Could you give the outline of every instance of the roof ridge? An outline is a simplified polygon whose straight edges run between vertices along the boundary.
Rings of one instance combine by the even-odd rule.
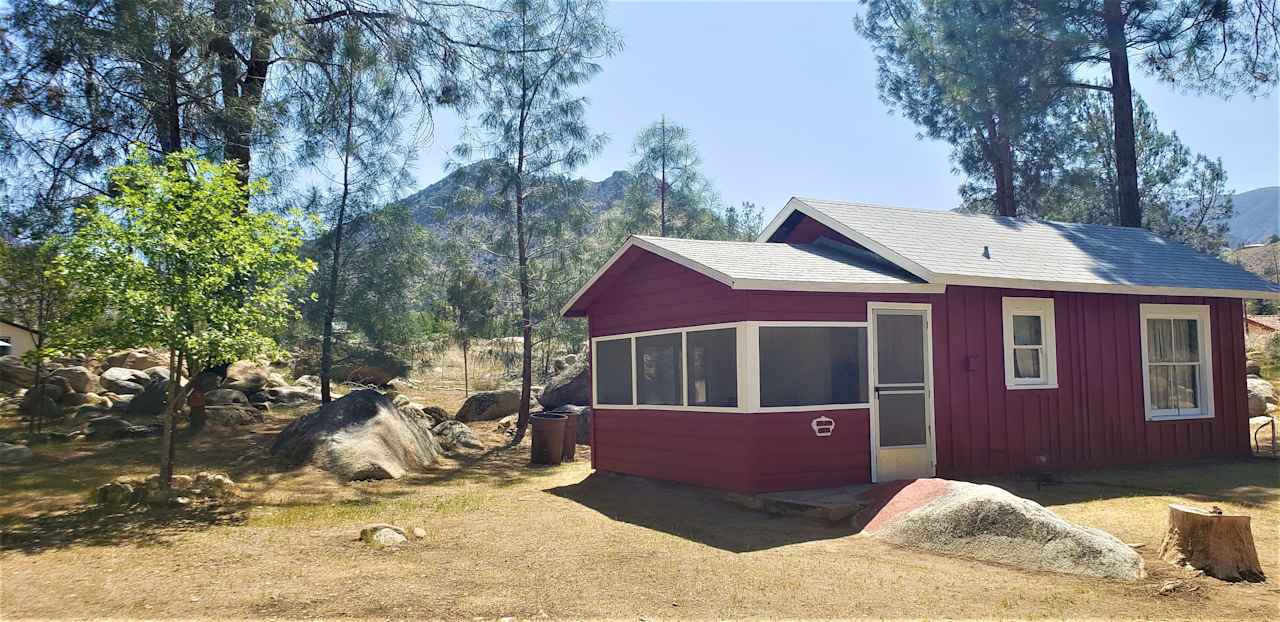
[[[796,196],[795,199],[806,203],[817,202],[846,206],[920,213],[934,215],[976,218],[983,218],[993,221],[1013,221],[1018,223],[1051,225],[1075,228],[1099,228],[1138,232],[1151,237],[1161,238],[1145,228],[1129,227],[1096,223],[1083,223],[1017,216],[1015,217],[937,209],[897,206],[863,202],[826,199]]]

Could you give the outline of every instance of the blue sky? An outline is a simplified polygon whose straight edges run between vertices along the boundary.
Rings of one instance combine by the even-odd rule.
[[[889,111],[879,99],[875,87],[875,65],[869,46],[852,30],[851,19],[860,8],[856,3],[690,3],[636,2],[611,4],[610,21],[626,40],[623,52],[604,62],[604,71],[584,91],[591,98],[590,119],[594,130],[608,133],[612,140],[602,155],[578,173],[596,181],[629,164],[631,142],[638,129],[664,115],[688,128],[700,148],[707,173],[726,202],[756,201],[768,219],[793,195],[850,200],[933,209],[949,209],[957,205],[960,177],[951,173],[947,144],[916,139],[917,127]],[[1155,111],[1163,128],[1176,130],[1190,149],[1224,159],[1231,188],[1241,191],[1280,183],[1280,98],[1236,96],[1231,99],[1178,93],[1138,74],[1134,84]],[[437,119],[434,141],[422,149],[416,168],[418,187],[440,178],[448,149],[457,141],[458,119],[444,116]]]

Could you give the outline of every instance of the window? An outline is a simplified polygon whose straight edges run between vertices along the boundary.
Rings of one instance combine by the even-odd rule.
[[[2,334],[0,334],[0,356],[4,356],[9,355],[12,351],[11,340],[12,338]]]
[[[1003,313],[1006,389],[1046,389],[1057,388],[1054,301],[1049,298],[1030,298],[1006,297],[1002,300]]]
[[[632,393],[632,350],[631,339],[598,340],[595,346],[595,367],[592,373],[596,383],[596,402],[600,404],[629,405],[633,404]]]
[[[682,333],[670,333],[636,338],[636,375],[637,405],[682,405]]]
[[[787,326],[761,326],[759,330],[760,360],[760,406],[765,407],[784,407],[834,405],[863,405],[868,404],[867,327]]]
[[[1143,304],[1140,310],[1147,420],[1151,420],[1212,417],[1212,382],[1210,329],[1208,307],[1203,305],[1171,305]]]
[[[648,332],[594,339],[595,403],[614,407],[643,408],[657,406],[678,410],[738,410],[738,326],[719,326]]]
[[[737,345],[736,328],[686,332],[687,358],[687,398],[689,406],[737,407]]]

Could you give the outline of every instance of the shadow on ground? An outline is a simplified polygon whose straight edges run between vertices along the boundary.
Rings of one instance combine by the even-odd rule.
[[[1200,503],[1228,502],[1250,507],[1260,507],[1280,502],[1280,472],[1273,461],[1255,458],[1245,458],[1234,460],[1205,460],[1175,464],[1120,467],[1065,474],[1046,484],[1025,480],[996,480],[988,482],[1045,505],[1067,504],[1116,498],[1167,496],[1183,497]]]
[[[813,519],[773,516],[747,509],[725,500],[722,494],[711,490],[635,477],[596,472],[576,484],[546,489],[548,493],[576,502],[615,520],[662,532],[719,549],[737,553],[760,551],[799,543],[839,538],[857,533],[847,520],[832,526]]]
[[[0,526],[0,551],[18,551],[30,554],[77,545],[100,546],[115,546],[129,544],[143,546],[162,545],[181,533],[200,530],[219,525],[236,525],[244,522],[245,516],[240,507],[209,504],[185,508],[181,512],[160,509],[134,508],[122,511],[93,506],[82,506],[69,510],[43,513],[27,517],[20,521],[8,521]]]

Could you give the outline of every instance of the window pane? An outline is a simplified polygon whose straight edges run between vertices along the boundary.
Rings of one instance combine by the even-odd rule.
[[[1181,410],[1197,410],[1199,405],[1198,378],[1198,365],[1177,365],[1169,367],[1171,371],[1171,381],[1173,393],[1172,398],[1173,405]]]
[[[924,383],[924,358],[923,351],[924,319],[922,315],[907,315],[881,314],[876,316],[878,364],[877,384],[891,384]]]
[[[632,405],[632,355],[630,338],[596,342],[595,358],[597,369],[593,370],[596,380],[597,399],[600,404]]]
[[[1041,317],[1033,315],[1013,315],[1013,336],[1015,345],[1043,345],[1043,340],[1041,322]]]
[[[1148,357],[1149,362],[1172,362],[1173,340],[1173,325],[1171,320],[1165,319],[1147,319]]]
[[[737,406],[737,393],[736,328],[688,332],[686,336],[688,379],[688,405],[733,407]]]
[[[1174,408],[1172,385],[1172,367],[1165,365],[1149,365],[1150,392],[1153,409],[1161,410]]]
[[[682,405],[681,376],[681,334],[676,333],[636,338],[637,364],[637,403],[655,405]]]
[[[859,404],[868,402],[867,373],[867,344],[865,327],[765,327],[760,328],[761,405],[767,407],[802,406],[836,404]]]
[[[888,447],[926,444],[925,425],[926,421],[925,398],[924,393],[896,394],[882,392],[879,396],[879,421],[880,447]]]
[[[1199,362],[1198,331],[1197,321],[1193,319],[1176,319],[1171,321],[1172,331],[1172,361],[1181,362]]]
[[[1014,348],[1014,374],[1015,378],[1026,379],[1037,379],[1042,377],[1041,372],[1040,350],[1037,348]]]

